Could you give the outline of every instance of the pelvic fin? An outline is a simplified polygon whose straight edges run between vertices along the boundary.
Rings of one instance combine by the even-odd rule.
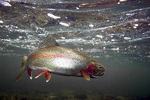
[[[37,74],[35,78],[37,78],[43,74],[45,73],[46,81],[47,83],[49,81],[51,77],[51,72],[50,74],[49,70],[46,69],[42,71]]]

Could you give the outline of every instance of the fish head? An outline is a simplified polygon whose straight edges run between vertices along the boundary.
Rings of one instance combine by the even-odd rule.
[[[104,69],[103,65],[102,65],[99,63],[95,61],[93,62],[91,62],[88,66],[85,71],[90,73],[95,76],[100,76],[104,75],[104,73],[105,69]]]
[[[100,76],[104,75],[104,73],[105,69],[104,69],[103,65],[102,65],[98,63],[98,64],[95,65],[96,67],[95,71],[93,75],[96,76]]]

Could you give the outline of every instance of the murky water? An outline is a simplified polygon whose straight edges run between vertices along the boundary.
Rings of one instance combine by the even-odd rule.
[[[149,81],[150,75],[149,71],[150,69],[150,3],[148,0],[119,0],[121,1],[113,0],[105,1],[97,0],[93,1],[89,0],[80,1],[82,0],[65,0],[59,1],[55,0],[51,1],[50,0],[40,1],[36,0],[32,1],[18,2],[11,2],[12,7],[7,7],[1,6],[0,9],[0,80],[0,92],[3,93],[7,92],[28,94],[27,95],[39,93],[45,94],[50,93],[57,93],[63,95],[87,94],[94,95],[100,95],[105,94],[118,96],[131,97],[138,97],[142,98],[150,95],[150,79]],[[37,79],[30,80],[27,72],[17,84],[15,81],[15,79],[20,69],[21,65],[21,60],[24,55],[28,55],[31,51],[37,49],[39,43],[45,39],[48,34],[52,34],[60,45],[75,49],[86,54],[90,56],[105,66],[105,75],[96,79],[91,79],[91,81],[87,81],[83,78],[62,76],[53,74],[51,79],[49,83],[46,83],[44,75]],[[32,76],[34,76],[39,72],[34,71]]]

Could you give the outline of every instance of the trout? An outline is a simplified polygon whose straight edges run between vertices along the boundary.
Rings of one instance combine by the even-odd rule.
[[[34,77],[37,78],[43,74],[45,74],[46,80],[47,83],[50,80],[52,72],[54,74],[55,74],[67,76],[72,76],[83,77],[87,80],[90,80],[90,78],[95,78],[104,74],[103,72],[105,71],[104,66],[99,63],[90,57],[76,50],[69,48],[61,46],[59,46],[59,45],[53,37],[52,35],[48,35],[46,39],[42,42],[39,45],[38,49],[37,49],[30,53],[28,57],[26,56],[23,57],[22,62],[21,69],[16,79],[16,83],[27,69],[28,74],[30,77],[30,79],[32,79],[32,75],[31,71],[34,70],[40,70],[40,72]]]

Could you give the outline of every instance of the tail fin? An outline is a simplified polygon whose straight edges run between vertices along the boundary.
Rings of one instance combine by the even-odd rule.
[[[26,70],[25,64],[26,65],[27,56],[24,56],[22,60],[22,63],[20,71],[16,79],[16,82],[19,80]]]

